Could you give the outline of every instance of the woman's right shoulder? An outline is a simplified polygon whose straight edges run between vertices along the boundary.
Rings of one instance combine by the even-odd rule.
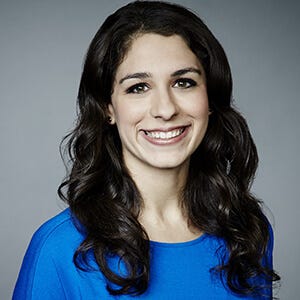
[[[30,243],[29,248],[34,248],[36,252],[36,250],[41,250],[45,248],[50,251],[53,247],[57,254],[58,247],[63,248],[64,246],[68,247],[77,248],[84,238],[82,230],[79,230],[80,226],[79,223],[72,214],[69,208],[67,208],[41,225],[33,235]],[[78,226],[75,225],[78,224]]]
[[[13,299],[64,299],[65,283],[66,278],[76,281],[76,269],[73,263],[73,255],[78,247],[84,239],[84,235],[76,224],[76,220],[72,215],[70,209],[66,209],[47,221],[34,233],[27,249],[15,287]]]

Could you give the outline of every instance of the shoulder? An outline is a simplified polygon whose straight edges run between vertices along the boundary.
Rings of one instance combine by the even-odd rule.
[[[273,268],[273,257],[274,239],[274,234],[272,226],[268,219],[265,217],[266,222],[268,227],[268,240],[264,255],[262,259],[262,265],[271,269]]]
[[[75,225],[75,219],[72,215],[69,208],[63,211],[43,224],[34,234],[30,243],[29,249],[32,248],[36,251],[47,249],[50,251],[54,248],[53,250],[57,250],[66,246],[70,247],[74,247],[76,245],[75,249],[77,248],[79,243],[83,240],[83,234],[79,231]]]
[[[84,239],[84,235],[75,225],[75,218],[71,213],[70,209],[66,209],[46,222],[34,233],[24,258],[23,264],[31,265],[32,270],[39,267],[48,268],[53,263],[66,265],[68,263],[73,263],[73,255],[78,247]]]
[[[23,299],[38,299],[43,295],[45,299],[63,299],[65,286],[64,282],[66,277],[71,278],[75,280],[74,274],[76,274],[75,267],[73,263],[73,257],[74,253],[84,238],[83,234],[76,227],[70,210],[67,209],[44,223],[34,234],[31,240],[25,255],[23,261],[14,292],[14,299],[19,299],[21,294]],[[67,270],[63,274],[60,269]]]

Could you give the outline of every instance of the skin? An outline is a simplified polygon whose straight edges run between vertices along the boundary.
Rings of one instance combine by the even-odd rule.
[[[156,34],[148,33],[139,36],[134,40],[127,54],[117,70],[111,102],[108,109],[113,124],[117,126],[121,141],[124,161],[142,195],[144,202],[143,208],[139,220],[152,240],[168,242],[177,242],[190,240],[202,234],[190,226],[180,204],[180,190],[184,186],[189,166],[190,157],[202,141],[207,128],[209,117],[209,111],[204,70],[200,62],[181,37],[176,35],[167,37]]]

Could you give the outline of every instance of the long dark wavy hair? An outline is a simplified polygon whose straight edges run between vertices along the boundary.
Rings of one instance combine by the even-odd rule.
[[[187,182],[182,195],[183,203],[191,224],[206,233],[224,238],[228,249],[229,257],[214,269],[221,274],[225,274],[226,283],[233,292],[241,294],[254,294],[261,288],[250,279],[263,275],[270,284],[280,278],[271,268],[262,263],[270,237],[269,225],[261,209],[261,204],[249,191],[258,163],[257,151],[250,134],[245,119],[232,107],[232,81],[230,69],[224,50],[205,24],[194,13],[179,5],[156,1],[135,1],[121,8],[107,18],[96,34],[91,43],[86,56],[78,94],[78,117],[76,127],[65,139],[65,146],[70,159],[71,167],[68,175],[58,190],[60,197],[69,204],[71,211],[83,226],[85,231],[85,238],[74,255],[74,261],[77,267],[85,269],[82,262],[87,262],[87,254],[92,251],[100,269],[107,279],[107,288],[111,294],[142,294],[148,287],[150,263],[149,252],[150,245],[148,236],[138,220],[142,202],[141,196],[122,159],[122,147],[116,126],[109,125],[107,121],[108,104],[110,103],[116,71],[127,52],[132,42],[138,35],[146,33],[155,33],[165,36],[180,35],[202,64],[206,75],[209,106],[212,111],[205,137],[196,151],[192,154]],[[111,255],[118,255],[127,267],[128,273],[126,277],[112,271],[107,261]]]

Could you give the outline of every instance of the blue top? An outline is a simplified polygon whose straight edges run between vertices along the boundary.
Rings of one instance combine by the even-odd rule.
[[[271,299],[272,292],[271,288],[263,290],[267,297],[246,297],[232,294],[227,287],[223,286],[221,280],[210,272],[211,268],[219,264],[218,249],[224,249],[225,244],[223,240],[211,235],[205,234],[194,240],[181,243],[172,243],[150,242],[151,260],[151,266],[149,286],[145,293],[137,297],[125,295],[121,296],[111,296],[106,289],[106,282],[104,276],[99,270],[92,256],[89,261],[96,270],[85,272],[76,268],[73,262],[73,255],[79,244],[83,241],[84,237],[73,224],[70,210],[66,209],[40,227],[34,235],[26,252],[13,295],[13,300],[34,300],[41,299],[45,300],[66,299],[74,300],[81,299],[93,300],[110,299],[153,299],[157,300],[196,299],[223,299]],[[264,263],[272,266],[272,257],[273,239],[272,234]],[[111,258],[110,264],[111,268],[118,268],[118,258]],[[262,279],[258,278],[259,283],[265,284]]]

